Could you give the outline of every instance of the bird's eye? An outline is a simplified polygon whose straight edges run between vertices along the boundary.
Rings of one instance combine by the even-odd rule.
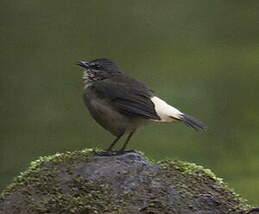
[[[102,67],[98,64],[91,64],[91,67],[94,69],[100,69]]]

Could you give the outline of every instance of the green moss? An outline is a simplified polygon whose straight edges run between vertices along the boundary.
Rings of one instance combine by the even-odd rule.
[[[131,203],[132,199],[145,194],[154,191],[150,186],[150,181],[163,178],[166,182],[168,178],[173,178],[175,187],[180,193],[180,198],[175,202],[182,205],[182,201],[192,201],[195,197],[199,198],[200,191],[214,191],[216,187],[219,195],[224,195],[224,200],[229,200],[233,206],[230,213],[239,210],[249,208],[244,200],[227,187],[227,185],[210,170],[195,164],[182,161],[164,161],[159,163],[162,169],[161,173],[148,174],[149,178],[143,181],[142,187],[132,192],[125,193],[118,199],[112,199],[111,195],[112,189],[111,185],[106,182],[94,181],[75,173],[80,166],[92,161],[97,157],[93,155],[93,149],[87,149],[82,151],[69,152],[42,157],[37,160],[32,162],[27,170],[19,175],[14,181],[13,184],[9,185],[1,195],[0,200],[11,197],[11,193],[17,191],[19,192],[25,204],[29,205],[28,209],[40,213],[59,212],[68,213],[117,213],[126,212],[125,209]],[[149,203],[143,211],[152,213],[159,209],[166,210],[170,213],[171,207],[167,203],[167,189],[157,188],[155,193],[159,199],[148,199]],[[195,211],[198,208],[187,203],[188,208]],[[124,176],[127,177],[134,173],[129,170]],[[139,153],[143,156],[143,153]],[[150,159],[145,157],[149,161]]]
[[[185,173],[191,174],[194,175],[203,175],[205,174],[211,178],[218,181],[218,183],[222,184],[223,183],[223,179],[221,178],[216,177],[216,176],[210,169],[206,169],[202,166],[198,165],[194,163],[190,163],[190,162],[175,160],[177,161],[172,162],[172,164],[174,164],[176,168]]]
[[[60,170],[66,177],[73,173],[68,168],[63,173],[62,164],[69,164],[72,168],[74,164],[89,161],[93,156],[93,149],[85,149],[87,150],[72,152],[67,152],[62,154],[58,153],[50,156],[41,157],[37,160],[32,162],[27,170],[16,177],[13,183],[7,187],[1,195],[1,199],[8,197],[12,191],[19,189],[20,192],[25,199],[24,203],[29,204],[28,209],[38,213],[60,212],[75,213],[102,213],[108,209],[110,214],[111,213],[119,209],[110,202],[110,189],[102,183],[97,183],[89,180],[81,176],[73,177],[73,179],[69,179],[65,184],[59,180],[56,172]],[[42,195],[36,200],[34,200],[35,192],[35,188]],[[65,185],[68,189],[63,189]]]
[[[163,168],[167,169],[173,168],[179,171],[197,178],[198,182],[202,182],[198,178],[204,178],[204,176],[206,176],[213,180],[220,187],[227,192],[230,192],[232,195],[234,200],[235,200],[241,203],[237,206],[238,207],[232,209],[237,209],[241,207],[243,209],[247,209],[251,208],[251,206],[247,204],[247,200],[243,199],[241,196],[234,192],[234,190],[228,186],[224,181],[223,183],[223,179],[218,177],[209,169],[207,169],[202,166],[198,165],[194,163],[187,162],[185,161],[176,160],[174,161],[164,161],[160,162],[160,164]],[[195,179],[192,179],[191,184],[194,185]]]
[[[86,150],[71,152],[61,153],[57,153],[53,155],[46,156],[40,157],[35,161],[31,161],[30,165],[26,171],[22,172],[14,179],[13,183],[8,186],[7,187],[1,194],[2,197],[13,189],[17,187],[18,186],[24,185],[28,182],[33,182],[33,181],[37,182],[38,178],[39,176],[39,178],[44,176],[42,173],[42,165],[47,164],[50,162],[54,165],[57,164],[68,161],[73,162],[87,161],[92,154],[94,150],[92,149],[84,149]],[[35,176],[30,176],[33,175]]]

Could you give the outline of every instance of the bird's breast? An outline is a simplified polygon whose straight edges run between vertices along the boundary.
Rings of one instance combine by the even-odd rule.
[[[91,115],[96,121],[99,124],[104,128],[109,131],[116,136],[118,136],[123,133],[132,131],[141,125],[142,125],[141,121],[139,120],[132,119],[122,114],[114,109],[112,105],[105,99],[98,98],[98,97],[92,94],[91,95],[85,94],[84,99],[86,105]]]

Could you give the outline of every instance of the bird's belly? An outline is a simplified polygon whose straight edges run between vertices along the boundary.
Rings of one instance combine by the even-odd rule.
[[[88,106],[89,111],[92,116],[96,121],[99,124],[104,128],[112,133],[113,135],[118,136],[124,133],[125,132],[129,132],[135,129],[140,125],[140,121],[130,119],[130,118],[121,114],[117,111],[113,109],[113,107],[106,102],[102,100],[98,99],[93,99],[91,100],[86,102],[87,108]]]

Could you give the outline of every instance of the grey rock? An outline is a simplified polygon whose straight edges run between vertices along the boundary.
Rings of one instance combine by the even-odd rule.
[[[128,153],[119,156],[103,157],[97,156],[89,150],[85,151],[75,152],[55,155],[50,157],[45,157],[33,163],[29,169],[16,179],[16,181],[5,190],[1,196],[0,201],[0,214],[7,214],[67,213],[84,214],[100,213],[129,214],[164,214],[220,214],[229,213],[231,214],[244,213],[249,206],[209,171],[190,163],[178,161],[167,161],[159,163],[152,162],[142,155],[138,153]]]

